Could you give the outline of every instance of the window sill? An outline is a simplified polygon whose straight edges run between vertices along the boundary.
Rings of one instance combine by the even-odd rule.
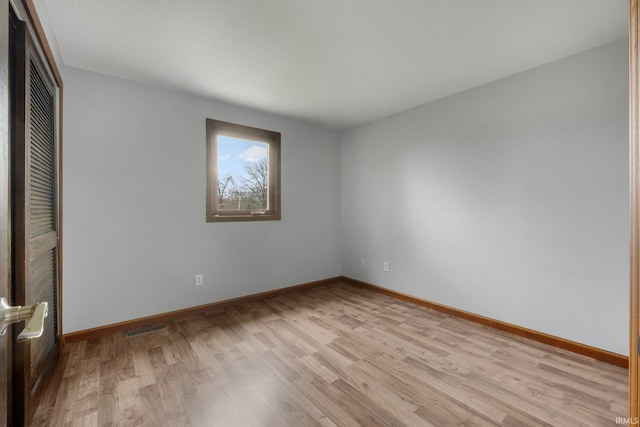
[[[207,222],[232,222],[255,221],[280,221],[282,217],[278,214],[256,214],[250,215],[212,215],[207,217]]]

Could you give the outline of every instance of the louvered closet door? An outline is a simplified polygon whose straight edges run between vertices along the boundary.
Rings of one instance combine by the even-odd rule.
[[[49,302],[49,315],[45,320],[44,334],[38,339],[17,345],[14,360],[16,371],[14,394],[14,407],[24,413],[27,421],[30,417],[34,398],[38,391],[42,378],[52,370],[57,360],[59,335],[57,305],[58,283],[57,258],[58,254],[57,149],[56,126],[56,88],[48,74],[31,38],[23,28],[21,32],[24,42],[24,49],[18,49],[16,53],[18,65],[14,69],[18,92],[16,98],[14,144],[14,191],[15,209],[14,213],[15,269],[14,296],[17,304],[28,305],[44,301]]]

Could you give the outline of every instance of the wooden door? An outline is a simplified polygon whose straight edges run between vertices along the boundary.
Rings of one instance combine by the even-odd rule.
[[[58,165],[57,122],[57,92],[55,83],[39,53],[36,42],[25,24],[13,16],[10,28],[11,96],[12,203],[13,277],[13,305],[30,305],[45,301],[49,303],[49,315],[46,319],[43,336],[35,340],[14,344],[13,369],[13,421],[15,425],[27,424],[32,414],[45,378],[52,373],[59,355],[59,324],[57,308],[58,288]],[[20,331],[14,327],[14,337]]]

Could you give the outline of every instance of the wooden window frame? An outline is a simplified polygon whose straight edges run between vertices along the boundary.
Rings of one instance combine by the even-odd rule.
[[[206,222],[212,222],[263,221],[281,220],[280,157],[281,133],[207,118],[206,123],[206,155],[207,171]],[[263,211],[237,210],[222,210],[217,208],[218,169],[218,159],[217,138],[220,135],[268,144],[269,148],[268,165],[268,209]]]

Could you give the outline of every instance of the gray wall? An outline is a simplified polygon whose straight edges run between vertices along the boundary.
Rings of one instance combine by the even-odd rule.
[[[64,198],[64,333],[343,274],[447,305],[619,353],[627,354],[628,264],[627,44],[624,40],[343,132],[341,152],[339,134],[272,115],[72,68],[63,68],[65,85]],[[255,223],[204,223],[206,116],[282,132],[283,221]],[[194,287],[195,273],[205,274],[205,286]],[[382,272],[384,261],[390,262],[391,272]]]
[[[345,132],[342,136],[342,270],[344,275],[471,312],[623,354],[628,350],[628,116],[627,41],[621,41],[485,85]],[[383,272],[384,261],[390,262],[391,272]]]
[[[279,117],[115,78],[65,67],[64,156],[64,333],[340,275],[339,225],[340,213],[340,145],[337,133]],[[205,121],[208,117],[282,132],[282,221],[246,223],[205,223]],[[195,273],[204,273],[204,286],[195,288]]]

